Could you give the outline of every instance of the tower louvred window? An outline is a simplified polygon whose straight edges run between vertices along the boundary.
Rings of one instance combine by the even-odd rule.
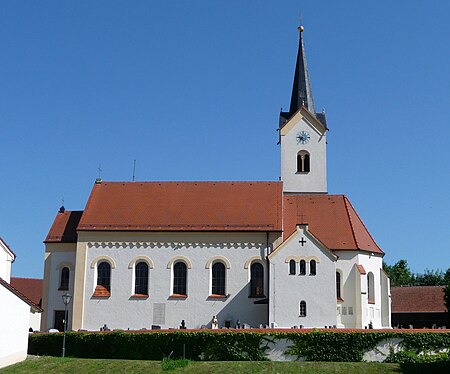
[[[310,154],[306,151],[299,151],[297,155],[297,172],[301,173],[305,173],[310,172]]]

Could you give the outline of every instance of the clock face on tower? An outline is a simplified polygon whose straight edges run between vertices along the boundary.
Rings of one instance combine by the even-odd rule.
[[[298,133],[296,137],[297,141],[297,144],[305,144],[309,142],[310,137],[309,133],[305,131],[302,131]]]

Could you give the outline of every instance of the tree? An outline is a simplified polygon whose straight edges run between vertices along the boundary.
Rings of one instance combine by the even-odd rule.
[[[403,286],[410,285],[413,280],[411,271],[408,266],[407,261],[408,260],[402,259],[395,264],[391,266],[383,262],[383,267],[386,272],[389,276],[392,286]]]
[[[446,285],[445,281],[444,274],[442,271],[436,270],[431,270],[427,269],[426,268],[425,273],[421,274],[420,273],[413,275],[412,279],[412,283],[415,285],[424,286],[431,286]]]

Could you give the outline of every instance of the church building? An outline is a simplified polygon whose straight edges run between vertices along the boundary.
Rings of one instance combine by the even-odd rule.
[[[315,111],[303,40],[303,28],[299,26],[299,43],[289,112],[280,112],[279,130],[281,158],[281,180],[264,182],[118,182],[96,181],[83,211],[67,211],[61,207],[45,240],[45,262],[41,330],[61,329],[64,313],[63,294],[69,292],[74,298],[69,305],[68,329],[98,330],[105,325],[112,329],[179,328],[183,321],[187,328],[235,327],[239,326],[285,328],[295,327],[390,328],[390,280],[382,269],[383,251],[376,243],[346,196],[327,194],[326,160],[327,126],[325,115]]]

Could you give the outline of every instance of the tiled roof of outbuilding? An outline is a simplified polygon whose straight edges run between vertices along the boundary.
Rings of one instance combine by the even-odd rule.
[[[12,286],[19,291],[29,299],[35,304],[39,306],[41,305],[42,293],[43,280],[41,279],[29,278],[11,277],[10,282],[11,286]]]
[[[288,194],[284,196],[283,216],[284,238],[288,238],[294,231],[297,224],[308,224],[309,230],[327,246],[330,250],[362,250],[382,254],[384,253],[374,240],[358,215],[345,195],[298,195]]]
[[[391,287],[392,313],[409,313],[432,312],[445,312],[446,310],[444,295],[444,286],[410,286],[408,287]]]
[[[18,297],[26,303],[37,312],[42,312],[42,309],[32,301],[25,295],[18,290],[10,284],[0,277],[0,285],[4,286],[7,289]],[[4,306],[2,307],[6,307],[8,306]]]
[[[95,184],[78,226],[78,230],[135,231],[281,231],[282,187],[281,182],[101,182]]]

